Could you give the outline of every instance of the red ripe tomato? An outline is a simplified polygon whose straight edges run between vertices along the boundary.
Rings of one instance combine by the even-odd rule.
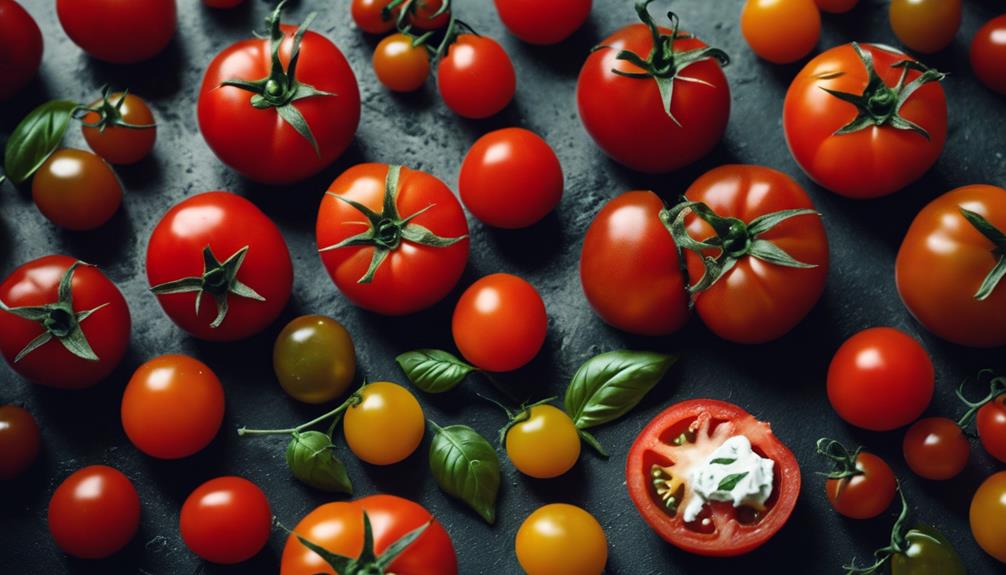
[[[716,400],[696,399],[672,405],[658,415],[642,430],[630,449],[626,466],[627,488],[635,506],[648,525],[665,540],[685,551],[706,556],[734,556],[749,552],[765,543],[781,529],[791,515],[800,491],[801,481],[800,469],[792,453],[772,432],[769,424],[758,420],[736,405]],[[706,502],[695,521],[685,521],[681,510],[694,492],[689,472],[701,464],[728,439],[738,435],[746,437],[757,454],[774,462],[772,492],[761,511],[747,506],[735,507],[727,502]]]
[[[927,352],[915,339],[893,328],[879,327],[864,330],[849,338],[837,351],[830,364],[827,380],[828,397],[833,407],[841,418],[854,426],[873,431],[888,431],[907,425],[918,418],[930,403],[934,388],[934,369]]]
[[[827,498],[837,512],[844,516],[856,519],[868,519],[878,516],[889,507],[895,496],[898,484],[895,476],[889,465],[880,457],[860,449],[850,453],[844,446],[833,440],[823,439],[818,441],[818,452],[834,462],[836,469],[826,475],[825,489]]]
[[[597,215],[588,229],[583,244],[580,263],[580,277],[584,292],[591,306],[604,321],[621,330],[640,335],[667,335],[680,329],[689,319],[689,300],[680,267],[678,252],[672,236],[660,218],[665,205],[655,193],[648,191],[629,191],[608,202]]]
[[[428,308],[446,296],[456,284],[464,270],[469,250],[468,229],[463,210],[452,192],[440,180],[424,172],[387,164],[367,163],[349,168],[332,183],[319,208],[316,235],[322,261],[339,290],[356,305],[386,315],[404,315]]]
[[[907,61],[921,65],[905,54],[877,45],[852,43],[835,47],[817,56],[806,65],[789,86],[784,105],[783,124],[788,146],[798,164],[815,182],[836,193],[851,198],[875,198],[893,193],[918,179],[936,162],[943,148],[947,132],[947,109],[945,93],[938,82],[945,76],[932,68],[924,72],[898,64]]]
[[[429,55],[425,45],[414,46],[412,37],[406,34],[396,33],[386,37],[377,45],[372,58],[372,64],[378,79],[384,86],[393,91],[400,92],[408,92],[417,90],[422,87],[429,75],[430,66]]]
[[[146,264],[148,280],[162,307],[169,317],[183,329],[198,338],[215,341],[233,341],[257,334],[273,322],[287,304],[292,288],[292,263],[283,237],[274,223],[251,202],[237,195],[218,191],[191,196],[168,211],[154,230],[148,244]]]
[[[730,107],[730,90],[721,67],[729,62],[726,54],[692,37],[671,40],[678,31],[676,17],[672,19],[673,29],[657,27],[648,14],[643,23],[624,27],[601,42],[601,48],[592,52],[581,70],[577,85],[577,100],[580,117],[587,131],[604,152],[616,161],[635,170],[652,173],[668,172],[691,163],[706,155],[719,142],[726,128]],[[646,68],[626,58],[647,60]],[[659,34],[660,49],[655,50],[654,33]],[[644,75],[635,78],[624,74]]]
[[[514,275],[498,273],[480,278],[464,292],[456,304],[452,321],[452,331],[455,344],[467,361],[484,370],[494,372],[512,371],[525,365],[535,357],[544,343],[547,332],[547,318],[545,306],[536,289],[528,282]]]
[[[35,77],[41,63],[43,51],[43,39],[38,25],[29,13],[19,4],[13,0],[0,0],[0,37],[3,41],[0,45],[0,75],[4,80],[0,87],[0,101],[10,98]]]
[[[156,139],[156,127],[152,113],[143,99],[133,94],[117,92],[111,94],[106,90],[101,99],[91,103],[82,119],[82,134],[92,150],[107,161],[116,164],[135,164],[150,154]]]
[[[37,458],[40,445],[40,435],[38,427],[30,412],[20,407],[13,405],[2,405],[0,409],[0,455],[0,480],[7,480],[14,479],[30,467]]]
[[[53,494],[48,507],[48,521],[50,532],[58,547],[67,554],[84,559],[97,559],[107,557],[117,552],[130,542],[138,529],[140,517],[140,503],[138,495],[131,481],[116,469],[101,465],[94,465],[78,470],[63,481]]]
[[[747,0],[742,10],[740,22],[741,31],[750,47],[759,57],[774,63],[782,64],[795,62],[810,53],[817,44],[820,37],[821,22],[820,13],[813,0]]]
[[[546,141],[531,131],[520,128],[506,128],[488,133],[478,139],[468,152],[461,167],[459,179],[459,192],[466,207],[481,221],[491,226],[510,229],[527,227],[537,222],[554,209],[561,199],[563,188],[563,173],[558,157]]]
[[[849,11],[856,6],[859,0],[815,0],[815,2],[821,11],[832,13],[844,13]]]
[[[1006,94],[1006,14],[992,19],[980,28],[973,38],[970,48],[970,59],[972,68],[977,78],[990,89],[1001,94]]]
[[[1002,462],[1006,462],[1006,395],[1000,395],[993,400],[987,403],[977,412],[977,429],[983,446],[989,454]]]
[[[559,43],[569,37],[585,22],[591,11],[592,0],[552,0],[548,2],[539,2],[535,0],[495,0],[495,5],[503,23],[510,32],[522,40],[531,44],[546,45]]]
[[[93,230],[105,224],[119,209],[123,195],[122,188],[114,172],[105,161],[96,155],[87,151],[66,148],[55,151],[36,172],[32,180],[32,196],[35,203],[44,216],[56,225],[72,230],[81,231]]]
[[[371,34],[382,34],[392,30],[395,26],[395,18],[384,19],[382,14],[384,9],[390,4],[392,0],[352,0],[351,5],[351,16],[358,27],[365,32]]]
[[[932,201],[917,215],[903,241],[897,257],[896,277],[899,294],[911,313],[930,331],[943,338],[959,344],[980,347],[998,347],[1006,344],[1006,284],[996,280],[1006,261],[1006,189],[988,185],[972,185],[956,189]]]
[[[0,286],[0,350],[14,371],[37,384],[66,389],[79,389],[89,387],[104,379],[121,361],[128,346],[131,324],[128,306],[118,288],[98,269],[65,256],[51,255],[26,263],[14,271]]]
[[[961,428],[952,420],[941,417],[932,417],[919,420],[908,429],[903,441],[903,454],[908,465],[914,473],[924,478],[934,480],[945,480],[957,476],[967,464],[970,454],[970,445]]]
[[[222,564],[233,564],[243,562],[258,554],[268,541],[271,531],[273,517],[268,500],[259,487],[244,478],[233,476],[226,476],[209,480],[198,487],[189,495],[182,507],[180,517],[180,531],[185,544],[198,556],[213,563]]]
[[[209,146],[222,162],[254,181],[273,184],[297,182],[315,174],[338,158],[352,141],[360,116],[360,96],[355,76],[344,56],[334,44],[322,35],[311,31],[305,32],[299,46],[299,56],[293,68],[290,61],[295,48],[295,26],[280,25],[281,2],[271,17],[271,35],[267,38],[253,38],[234,43],[216,56],[206,70],[198,100],[198,116],[200,128]]]
[[[100,60],[118,64],[139,62],[152,58],[166,47],[174,34],[176,26],[176,0],[146,0],[141,2],[126,0],[56,0],[56,10],[60,23],[70,39],[90,55]]]
[[[450,17],[450,9],[436,16],[443,4],[443,0],[352,0],[351,7],[351,15],[358,28],[369,34],[383,34],[393,29],[403,7],[409,12],[407,23],[417,28],[425,30],[431,30],[441,28],[447,23]],[[384,19],[384,10],[393,4],[389,19]]]
[[[437,73],[438,90],[448,108],[462,117],[474,119],[486,118],[503,110],[512,101],[516,88],[516,75],[510,58],[500,45],[492,38],[470,34],[461,34],[456,38],[438,64]]]
[[[337,572],[320,556],[306,547],[297,539],[298,535],[332,553],[356,560],[364,550],[364,521],[369,520],[373,530],[373,554],[379,557],[391,546],[407,537],[416,530],[426,528],[388,565],[361,572],[370,573],[393,573],[397,575],[457,575],[458,571],[455,551],[448,533],[421,505],[408,500],[390,495],[374,495],[354,501],[328,503],[316,508],[300,521],[287,541],[282,557],[280,575],[333,575]]]

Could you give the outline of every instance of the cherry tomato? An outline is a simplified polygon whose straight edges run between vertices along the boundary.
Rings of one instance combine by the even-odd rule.
[[[607,541],[603,528],[590,513],[573,505],[558,503],[543,506],[534,511],[522,524],[517,533],[515,543],[516,555],[521,566],[528,575],[600,575],[604,570],[608,554]]]
[[[1001,395],[985,405],[977,412],[977,428],[981,442],[986,451],[1001,462],[1006,462],[1006,395]]]
[[[498,273],[480,278],[464,292],[456,304],[452,321],[452,331],[455,344],[467,360],[481,369],[493,372],[502,372],[516,370],[529,362],[537,355],[545,340],[548,320],[544,304],[536,289],[528,282],[514,275]]]
[[[947,106],[945,94],[938,82],[944,75],[931,69],[918,84],[922,72],[898,64],[913,59],[906,55],[878,45],[846,44],[829,49],[811,60],[790,84],[784,104],[783,125],[789,149],[805,173],[820,185],[843,196],[859,199],[879,197],[893,193],[920,178],[936,161],[942,152],[947,132]],[[858,98],[858,104],[846,100],[826,90],[843,93],[845,98]],[[903,87],[898,90],[899,80],[906,71]]]
[[[975,35],[970,46],[970,60],[972,68],[977,78],[990,89],[1001,94],[1006,94],[1006,13],[993,19],[984,24]]]
[[[408,92],[417,90],[422,87],[429,75],[430,67],[429,55],[425,46],[414,46],[412,38],[404,34],[398,33],[387,36],[381,40],[374,52],[372,62],[377,78],[384,86],[393,91],[400,92]]]
[[[346,410],[343,420],[343,429],[346,441],[352,452],[363,461],[375,465],[388,465],[400,462],[413,453],[419,445],[424,434],[426,422],[422,408],[412,393],[402,386],[388,382],[369,383],[359,391],[360,400]]]
[[[198,338],[215,341],[233,341],[259,333],[276,319],[289,299],[292,287],[292,263],[283,237],[274,223],[251,202],[237,195],[218,191],[191,196],[170,209],[155,228],[148,244],[146,264],[148,281],[167,315],[183,329]]]
[[[907,425],[919,418],[931,401],[934,388],[934,369],[928,353],[915,339],[893,328],[877,327],[861,331],[844,342],[832,359],[827,376],[827,392],[831,404],[841,418],[854,426],[873,431],[888,431]]]
[[[856,6],[859,0],[815,0],[816,4],[821,11],[838,14],[847,12]]]
[[[946,538],[934,528],[924,525],[917,525],[904,535],[905,548],[903,552],[897,552],[890,556],[890,575],[966,575],[968,572],[957,552]]]
[[[811,52],[817,44],[820,37],[821,22],[820,13],[813,0],[747,0],[742,10],[740,23],[741,31],[752,50],[763,59],[779,64],[791,63],[801,59]]]
[[[961,0],[892,0],[889,9],[891,28],[902,43],[914,51],[930,54],[944,49],[951,43],[960,25],[962,14]]]
[[[118,210],[122,200],[122,188],[115,174],[105,161],[96,155],[86,151],[66,148],[55,151],[36,172],[32,181],[32,194],[35,204],[45,217],[58,226],[77,231],[93,230],[106,223]]]
[[[409,23],[413,26],[422,30],[433,30],[443,28],[448,22],[450,18],[450,11],[449,9],[439,15],[435,15],[442,7],[444,0],[415,0],[406,8],[410,10],[409,19]],[[404,8],[405,3],[401,4]]]
[[[352,0],[351,5],[351,16],[358,27],[365,32],[371,34],[383,34],[395,28],[395,18],[384,19],[382,14],[384,9],[390,4],[392,0]]]
[[[510,32],[525,42],[540,45],[549,45],[559,43],[567,38],[583,25],[590,13],[593,0],[552,0],[548,2],[538,2],[534,0],[495,0],[495,6],[503,23]]]
[[[827,475],[825,486],[826,495],[833,508],[841,515],[855,519],[867,519],[876,517],[885,511],[893,501],[897,488],[897,480],[889,465],[881,458],[869,452],[858,450],[851,453],[838,443],[828,440],[822,440],[819,444],[819,451],[837,463],[835,472]]]
[[[300,316],[289,322],[277,337],[273,350],[273,365],[276,376],[284,390],[293,398],[307,403],[318,404],[333,400],[345,393],[354,379],[356,371],[355,350],[351,336],[342,324],[328,317],[317,315]]]
[[[323,263],[336,286],[355,305],[386,315],[405,315],[428,308],[446,296],[456,284],[464,270],[469,252],[468,228],[463,209],[450,189],[435,177],[417,170],[384,164],[368,163],[351,167],[334,180],[322,200],[317,219],[316,236]],[[350,202],[356,202],[377,213],[373,222]],[[395,213],[385,213],[386,197],[394,200]],[[436,238],[429,238],[420,228],[431,231]],[[359,242],[341,245],[355,236]]]
[[[88,107],[91,111],[84,115],[82,129],[83,136],[92,150],[107,161],[114,164],[134,164],[150,154],[156,140],[156,129],[153,115],[144,100],[133,94],[115,92],[91,103]]]
[[[398,3],[395,8],[391,10],[390,18],[384,19],[383,10],[391,4],[393,0],[352,0],[351,7],[351,15],[358,28],[369,34],[382,34],[390,31],[395,28],[395,23],[403,7],[407,5],[410,12],[406,23],[424,30],[431,30],[441,28],[447,23],[450,17],[449,10],[437,16],[433,16],[442,8],[443,0],[408,0]]]
[[[131,322],[127,303],[116,286],[98,269],[65,256],[51,255],[27,263],[16,269],[0,286],[0,301],[8,308],[0,312],[0,350],[13,370],[34,383],[64,389],[80,389],[92,386],[107,377],[121,361],[129,344]],[[50,337],[38,347],[30,346],[47,332]],[[38,318],[32,311],[41,306],[46,314]],[[61,295],[61,283],[67,288]]]
[[[204,5],[211,8],[227,9],[235,7],[241,4],[244,0],[203,0]]]
[[[59,485],[53,494],[48,507],[48,523],[50,532],[58,547],[67,554],[84,559],[96,559],[112,556],[131,541],[139,527],[140,513],[140,503],[138,495],[131,481],[116,469],[101,465],[93,465],[74,472]]]
[[[970,455],[970,444],[957,423],[949,419],[941,417],[932,417],[919,420],[908,429],[903,441],[903,451],[906,462],[913,472],[923,478],[934,480],[943,480],[955,477],[965,468]]]
[[[516,88],[516,75],[510,58],[500,45],[492,38],[470,34],[461,34],[456,38],[438,64],[437,73],[437,86],[446,106],[460,116],[473,119],[487,118],[503,110],[513,98]]]
[[[14,479],[30,467],[37,458],[40,446],[40,434],[37,424],[29,411],[14,405],[2,405],[0,409],[0,480],[7,480]]]
[[[224,414],[224,391],[218,378],[208,366],[193,358],[182,355],[164,355],[148,361],[138,368],[126,386],[121,405],[122,424],[128,438],[138,449],[150,456],[162,459],[177,459],[189,456],[201,450],[211,442],[219,430]]]
[[[189,495],[182,507],[180,517],[180,530],[185,544],[198,556],[213,563],[222,564],[233,564],[245,561],[259,553],[268,541],[271,532],[273,517],[268,500],[259,487],[244,478],[233,476],[226,476],[209,480],[198,487]]]
[[[544,404],[530,407],[526,418],[508,429],[505,439],[505,446],[509,459],[517,469],[526,475],[541,479],[558,477],[570,470],[580,457],[581,443],[575,426],[569,415],[552,405]]]
[[[970,508],[970,525],[973,536],[983,550],[1001,562],[1006,563],[1006,471],[1001,471],[992,475],[982,483],[974,495]]]
[[[162,51],[173,37],[176,26],[176,0],[147,0],[140,2],[124,2],[120,0],[56,0],[56,12],[63,29],[73,42],[94,58],[117,64],[140,62],[151,58]]]
[[[563,190],[563,173],[558,157],[546,141],[531,131],[520,128],[505,128],[485,134],[475,142],[466,155],[459,175],[459,192],[466,207],[481,221],[491,226],[511,229],[527,227],[539,221],[559,204]]]
[[[0,101],[10,98],[34,78],[41,63],[43,51],[43,40],[40,29],[34,19],[19,3],[12,0],[0,0],[0,36],[4,39],[0,46],[0,76],[5,80],[0,86]]]

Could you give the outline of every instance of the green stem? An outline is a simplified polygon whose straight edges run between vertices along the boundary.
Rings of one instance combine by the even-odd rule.
[[[316,418],[296,427],[283,429],[249,429],[242,427],[237,430],[238,436],[253,435],[273,435],[298,433],[321,423],[327,419],[341,415],[347,408],[360,404],[361,398],[357,391],[336,408]]]

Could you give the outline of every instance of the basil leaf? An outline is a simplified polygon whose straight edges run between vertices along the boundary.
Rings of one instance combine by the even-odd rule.
[[[579,429],[587,429],[613,421],[632,409],[663,377],[672,364],[677,360],[676,356],[657,353],[621,350],[604,353],[587,360],[574,375],[566,391],[564,402],[565,409]]]
[[[729,465],[735,462],[737,459],[729,458],[718,458],[711,461],[710,460],[710,464]]]
[[[463,361],[446,351],[434,349],[422,349],[404,353],[396,357],[396,361],[414,386],[427,393],[441,393],[451,390],[457,385],[469,374],[479,369]]]
[[[334,446],[330,437],[319,431],[308,431],[294,434],[287,448],[286,454],[287,464],[296,478],[309,486],[325,491],[352,494],[352,484],[344,464],[332,452]]]
[[[500,464],[495,450],[489,442],[470,427],[462,425],[454,425],[442,428],[431,421],[435,433],[431,445],[429,459],[432,473],[439,486],[447,493],[464,501],[490,524],[495,522],[495,505],[500,483]]]
[[[7,177],[17,184],[22,183],[33,175],[59,146],[72,118],[72,112],[78,106],[74,102],[63,100],[54,100],[41,105],[28,114],[17,126],[7,141],[4,158],[4,166]]]
[[[738,483],[745,477],[748,475],[748,472],[742,472],[740,473],[730,474],[722,479],[717,488],[717,491],[729,491],[735,488]]]

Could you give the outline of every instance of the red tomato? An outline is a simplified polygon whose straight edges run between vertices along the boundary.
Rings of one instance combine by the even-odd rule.
[[[625,50],[645,59],[654,52],[654,38],[648,25],[653,21],[624,27],[601,42],[602,48],[592,52],[581,70],[577,85],[577,100],[580,117],[587,131],[604,152],[616,161],[635,170],[652,173],[668,172],[691,163],[706,155],[720,140],[726,128],[730,107],[730,90],[721,67],[729,62],[726,54],[692,37],[670,40],[677,31],[677,19],[672,20],[675,29],[659,28],[661,44],[673,46],[675,65],[652,59],[647,70],[618,56]],[[673,87],[669,110],[662,98],[659,82]],[[628,77],[615,72],[646,75],[650,78]]]
[[[495,5],[503,23],[510,32],[522,40],[531,44],[546,45],[559,43],[569,37],[585,22],[591,11],[592,0],[552,0],[548,2],[539,2],[535,0],[495,0]]]
[[[934,369],[927,352],[915,339],[893,328],[879,327],[864,330],[849,338],[837,351],[830,364],[827,380],[828,397],[833,407],[841,418],[854,426],[873,431],[888,431],[907,425],[918,418],[930,403],[934,388]]]
[[[830,49],[811,60],[797,76],[789,87],[784,104],[783,125],[788,146],[798,164],[815,182],[840,195],[858,199],[879,197],[893,193],[918,179],[936,162],[943,148],[947,132],[947,109],[945,93],[938,82],[945,76],[931,68],[924,74],[896,64],[914,59],[888,48],[869,44],[846,44]],[[899,80],[906,71],[905,86],[898,90]],[[858,103],[849,102],[845,98],[857,99]]]
[[[640,335],[665,335],[675,332],[687,322],[690,312],[689,303],[675,242],[660,217],[665,205],[655,193],[648,191],[629,191],[608,202],[597,215],[588,229],[583,244],[580,263],[580,278],[588,302],[604,321],[621,330]]]
[[[332,42],[318,33],[307,31],[303,36],[295,69],[290,69],[290,59],[294,49],[295,26],[279,25],[281,3],[272,16],[272,33],[270,37],[243,40],[233,44],[217,55],[207,68],[198,99],[198,116],[200,128],[207,143],[221,161],[252,180],[274,184],[297,182],[317,173],[338,158],[352,141],[360,116],[360,96],[355,76],[344,56]],[[281,41],[278,52],[279,66],[274,65],[271,47]],[[228,82],[240,82],[243,88]]]
[[[102,98],[91,103],[88,107],[89,112],[82,117],[82,134],[92,150],[107,161],[116,164],[133,164],[145,158],[152,151],[156,137],[156,128],[153,115],[143,99],[133,94],[119,93],[110,93],[106,90]]]
[[[20,407],[13,405],[2,405],[0,409],[0,462],[0,480],[7,480],[14,479],[26,470],[37,458],[40,445],[40,435],[38,427],[30,412]]]
[[[63,28],[72,41],[94,58],[117,64],[140,62],[151,58],[163,50],[171,40],[176,28],[176,0],[145,0],[141,2],[130,0],[56,0],[56,11]]]
[[[55,151],[36,172],[32,180],[32,197],[36,205],[45,217],[58,226],[77,231],[93,230],[105,224],[119,209],[123,195],[122,188],[113,170],[100,157],[87,151],[66,148]]]
[[[1006,462],[1006,395],[1000,395],[993,400],[987,403],[977,412],[977,429],[983,446],[989,454],[1002,462]]]
[[[316,235],[323,263],[339,290],[356,305],[386,315],[404,315],[428,308],[446,296],[457,283],[467,262],[469,247],[467,223],[462,209],[453,193],[439,179],[420,171],[384,164],[368,163],[351,167],[333,181],[319,208]],[[375,221],[370,221],[350,200],[374,211]],[[396,213],[389,213],[384,207],[388,198],[393,199]],[[344,247],[339,245],[362,234],[366,236]],[[422,231],[423,227],[436,237],[430,239]],[[381,234],[375,237],[374,230],[380,230]]]
[[[17,373],[35,383],[58,388],[77,389],[89,387],[104,379],[121,361],[128,346],[131,324],[128,306],[118,288],[98,269],[65,256],[51,255],[27,263],[16,269],[0,286],[0,301],[8,308],[0,313],[0,348],[6,360]],[[49,338],[37,348],[29,344],[37,344],[45,333]],[[60,295],[60,286],[65,282],[66,291]],[[41,308],[43,315],[34,314]]]
[[[759,421],[738,406],[717,400],[697,399],[675,404],[660,413],[639,434],[629,452],[626,467],[627,487],[633,502],[647,524],[665,540],[687,552],[708,556],[734,556],[749,552],[765,543],[781,529],[791,514],[800,492],[801,476],[796,459],[786,446],[773,435],[769,424]],[[687,501],[692,492],[688,471],[703,463],[707,457],[728,439],[738,435],[747,437],[758,454],[775,462],[772,493],[761,512],[745,506],[736,508],[728,502],[705,503],[698,520],[686,522],[678,511],[679,502]]]
[[[152,233],[147,250],[147,277],[162,307],[170,318],[183,329],[198,338],[215,341],[234,341],[259,333],[275,320],[287,303],[292,289],[292,263],[283,237],[274,223],[251,202],[237,195],[218,191],[191,196],[168,211]]]
[[[943,480],[955,477],[963,470],[968,461],[970,453],[970,444],[957,423],[949,419],[941,417],[931,417],[919,420],[908,429],[903,441],[903,454],[908,465],[915,474],[927,479],[936,480]]]
[[[741,31],[752,50],[760,57],[771,62],[780,64],[791,63],[801,59],[811,52],[817,44],[820,37],[821,22],[820,13],[813,0],[747,0],[742,10],[740,22]]]
[[[138,449],[151,456],[163,459],[176,459],[189,456],[203,449],[218,433],[224,414],[224,392],[219,380],[209,367],[197,360],[183,355],[164,355],[148,361],[138,368],[127,385],[122,399],[121,414],[123,427],[130,440]]]
[[[392,0],[352,0],[351,5],[351,16],[358,27],[365,32],[371,34],[383,34],[395,28],[395,18],[383,19],[383,10],[390,4]]]
[[[1006,281],[1001,285],[988,282],[1006,262],[1006,189],[988,185],[972,185],[956,189],[932,201],[917,215],[903,241],[897,257],[896,277],[899,294],[911,313],[930,331],[943,338],[959,344],[980,347],[998,347],[1006,344]],[[985,233],[981,231],[979,219],[995,228]],[[964,210],[968,210],[973,213],[966,217]]]
[[[1006,13],[989,21],[975,34],[970,47],[970,59],[972,68],[977,78],[990,89],[1001,94],[1006,94]]]
[[[10,98],[33,79],[37,72],[41,63],[43,51],[43,39],[38,25],[29,13],[19,4],[12,0],[0,0],[0,37],[3,41],[0,45],[0,75],[4,80],[0,87],[0,101]]]
[[[486,118],[503,110],[513,98],[516,88],[516,76],[511,60],[501,46],[492,38],[470,34],[461,34],[456,38],[438,64],[437,73],[438,90],[448,108],[462,117],[474,119]]]
[[[432,30],[444,27],[448,22],[450,18],[450,6],[446,11],[439,15],[434,16],[440,10],[443,5],[444,0],[413,0],[405,9],[410,10],[409,21],[410,25],[423,30]],[[402,7],[407,5],[403,2]]]
[[[397,33],[386,37],[377,45],[372,58],[372,64],[378,79],[384,86],[393,91],[400,92],[408,92],[417,90],[422,87],[429,75],[430,66],[429,55],[425,45],[414,46],[412,37],[405,34]]]
[[[836,467],[833,472],[826,474],[825,490],[827,498],[837,512],[844,516],[856,519],[866,519],[878,516],[888,508],[894,497],[898,486],[895,476],[889,465],[880,457],[860,449],[850,452],[838,442],[822,438],[818,443],[818,452],[833,461]]]
[[[423,30],[429,30],[441,28],[447,23],[450,17],[450,9],[437,16],[433,16],[441,9],[444,0],[397,0],[389,18],[385,19],[383,13],[384,9],[391,5],[394,0],[352,0],[351,7],[351,15],[358,28],[369,34],[382,34],[392,30],[403,6],[410,11],[407,23]]]
[[[48,519],[49,529],[58,547],[67,554],[84,559],[97,559],[107,557],[117,552],[130,542],[138,529],[140,517],[140,503],[138,495],[131,481],[116,469],[101,465],[94,465],[78,470],[63,481],[53,494],[48,507]]]
[[[859,0],[815,0],[815,2],[821,11],[832,13],[844,13],[849,11],[856,6]]]
[[[316,508],[302,519],[294,529],[294,533],[331,552],[349,558],[359,558],[364,546],[364,512],[373,526],[373,551],[378,557],[393,544],[417,529],[429,525],[390,565],[385,566],[386,572],[398,575],[457,575],[458,571],[455,551],[448,533],[439,522],[432,518],[431,514],[417,503],[391,495],[374,495],[354,501],[328,503]],[[318,555],[299,542],[294,534],[288,538],[282,557],[280,575],[334,575],[336,571]],[[376,569],[365,573],[385,573],[384,569]]]
[[[558,157],[546,141],[531,131],[520,128],[505,128],[488,133],[478,139],[469,150],[461,167],[459,179],[459,192],[465,205],[478,219],[491,226],[510,229],[527,227],[537,222],[554,209],[561,199],[563,188],[563,173]]]
[[[268,541],[271,532],[273,517],[268,500],[260,488],[253,483],[240,477],[226,476],[209,480],[198,487],[191,493],[182,506],[180,517],[180,530],[185,544],[198,556],[213,563],[222,564],[233,564],[243,562],[258,554]]]

